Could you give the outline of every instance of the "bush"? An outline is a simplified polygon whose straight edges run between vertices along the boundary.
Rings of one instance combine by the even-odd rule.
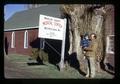
[[[37,59],[37,58],[39,55],[39,49],[37,48],[32,48],[32,52],[31,56],[33,59]]]
[[[48,59],[48,55],[44,50],[40,50],[39,54],[40,58],[44,61],[42,62],[48,62],[49,60]]]
[[[41,61],[46,62],[50,61],[48,59],[48,55],[44,50],[40,49],[40,50],[37,48],[33,48],[32,51],[31,57],[34,59],[38,60],[38,57]]]

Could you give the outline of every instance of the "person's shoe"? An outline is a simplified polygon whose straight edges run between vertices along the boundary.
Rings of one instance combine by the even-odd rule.
[[[91,76],[88,74],[84,77],[89,78]]]
[[[95,78],[95,75],[91,75],[90,78]]]

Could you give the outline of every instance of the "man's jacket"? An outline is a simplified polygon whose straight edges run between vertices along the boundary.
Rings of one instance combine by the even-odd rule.
[[[92,57],[90,56],[95,57],[97,54],[97,45],[98,45],[96,41],[97,40],[93,40],[91,41],[90,42],[89,47],[85,48],[84,50],[86,51],[85,55],[88,56],[89,56]]]

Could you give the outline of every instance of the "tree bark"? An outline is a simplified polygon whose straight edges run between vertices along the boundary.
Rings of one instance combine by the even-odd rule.
[[[97,62],[101,62],[101,61],[103,57],[103,37],[104,33],[103,29],[104,31],[103,23],[105,10],[103,10],[103,7],[97,7],[99,8],[95,7],[98,5],[80,5],[74,4],[76,5],[62,5],[62,12],[68,14],[70,17],[71,21],[69,21],[69,33],[70,43],[69,54],[76,53],[77,59],[79,60],[80,65],[81,67],[81,64],[83,65],[84,63],[81,63],[80,62],[82,62],[82,56],[83,58],[82,50],[80,46],[80,42],[81,40],[80,35],[82,34],[89,33],[87,34],[95,33],[97,34],[97,38],[98,46],[97,51],[98,49],[98,55],[96,56],[96,60]]]

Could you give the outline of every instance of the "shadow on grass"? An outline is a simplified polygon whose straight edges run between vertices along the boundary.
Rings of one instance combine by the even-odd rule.
[[[100,63],[100,65],[101,69],[112,75],[115,75],[114,70],[116,69],[109,63],[104,63],[105,56]]]
[[[41,60],[39,56],[38,56],[36,60],[30,59],[28,60],[31,61],[26,64],[33,66],[31,65],[45,65],[42,60]],[[36,62],[31,62],[32,60]]]
[[[44,65],[46,64],[35,62],[37,63],[34,62],[30,63],[26,63],[31,66],[36,65]]]
[[[81,70],[80,69],[80,65],[78,59],[77,61],[77,57],[76,53],[72,53],[69,57],[69,62],[70,66],[76,69],[76,71],[77,69],[79,73],[84,76],[87,75]]]
[[[104,64],[103,62],[99,63],[101,64],[102,71],[103,70],[112,75],[115,75],[114,70],[115,70],[113,66],[108,63]]]

